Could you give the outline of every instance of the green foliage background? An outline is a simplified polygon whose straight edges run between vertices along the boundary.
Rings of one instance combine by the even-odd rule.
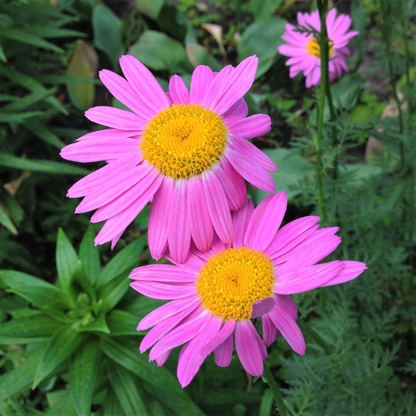
[[[175,377],[178,351],[160,369],[137,349],[144,334],[135,329],[141,318],[162,303],[129,291],[127,276],[135,266],[152,262],[145,242],[149,209],[145,208],[112,251],[106,246],[96,248],[92,242],[101,225],[89,223],[88,215],[73,215],[78,201],[65,198],[66,191],[76,180],[97,168],[97,164],[82,166],[61,161],[58,150],[96,127],[87,121],[81,112],[94,105],[120,106],[97,80],[97,70],[107,68],[120,73],[118,58],[129,52],[150,68],[166,91],[170,75],[179,74],[188,85],[194,67],[203,63],[216,71],[256,53],[260,61],[254,88],[245,96],[251,113],[263,112],[272,116],[272,132],[253,142],[274,160],[279,170],[274,176],[277,189],[287,191],[290,203],[285,221],[319,212],[316,181],[317,119],[316,91],[305,89],[302,75],[289,79],[286,58],[277,54],[286,21],[295,22],[296,12],[314,9],[313,2],[242,0],[122,0],[3,0],[0,9],[0,415],[7,415],[232,415],[277,415],[272,394],[265,383],[245,374],[236,356],[228,368],[218,368],[209,356],[189,388],[181,389]],[[351,42],[350,72],[331,85],[337,121],[325,123],[323,139],[323,181],[329,218],[323,226],[339,226],[343,243],[330,259],[348,259],[366,262],[369,269],[355,281],[294,296],[299,308],[299,322],[307,342],[307,354],[298,357],[281,337],[269,349],[268,363],[282,391],[289,415],[340,416],[412,416],[416,408],[416,294],[416,219],[416,124],[415,1],[407,0],[334,1],[339,11],[351,15],[359,36]],[[249,195],[256,204],[264,198],[265,192],[249,188]],[[331,135],[335,128],[338,144],[332,142]],[[334,161],[340,160],[339,169],[334,170]]]

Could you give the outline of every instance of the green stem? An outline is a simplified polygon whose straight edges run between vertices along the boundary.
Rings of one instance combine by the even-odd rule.
[[[286,408],[283,401],[283,397],[277,384],[266,362],[264,362],[264,369],[262,377],[264,382],[268,384],[271,390],[276,401],[277,406],[278,410],[280,416],[287,416]]]
[[[326,84],[329,77],[328,70],[328,40],[327,36],[326,23],[325,23],[328,5],[328,0],[317,0],[317,3],[321,19],[321,31],[319,40],[321,53],[321,85],[319,90],[318,107],[318,118],[317,141],[317,181],[319,196],[319,202],[322,218],[324,222],[328,219],[322,181],[323,168],[322,159],[322,142],[323,126],[324,110],[326,90]]]

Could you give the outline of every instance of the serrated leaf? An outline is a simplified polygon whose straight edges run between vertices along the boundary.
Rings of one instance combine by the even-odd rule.
[[[271,17],[266,19],[252,23],[245,29],[239,42],[237,48],[239,60],[242,60],[250,56],[255,55],[258,57],[259,61],[256,77],[257,78],[264,74],[272,65],[275,57],[277,54],[277,47],[284,42],[281,38],[285,30],[286,20],[275,17]]]
[[[72,354],[83,342],[86,338],[85,334],[78,333],[72,326],[66,326],[60,328],[54,333],[45,347],[43,354],[36,373],[32,388],[36,388],[40,382],[50,375],[52,371],[62,363],[65,359],[69,358]]]
[[[49,316],[41,313],[35,313],[35,314],[21,318],[16,319],[3,323],[0,327],[0,344],[22,344],[38,342],[40,338],[49,336],[62,325],[62,324]]]
[[[114,337],[119,336],[128,335],[133,336],[138,335],[142,335],[145,333],[143,331],[139,332],[136,329],[140,320],[140,318],[128,312],[121,310],[113,310],[107,317],[107,323],[110,330],[110,336]]]
[[[94,43],[96,47],[105,53],[113,64],[114,69],[117,69],[119,66],[118,62],[125,49],[122,42],[122,21],[107,7],[103,4],[99,4],[94,7],[92,18],[92,23],[94,34]]]
[[[65,163],[43,160],[31,160],[20,158],[10,154],[0,152],[0,166],[7,167],[15,169],[26,170],[34,172],[41,172],[53,174],[61,174],[84,175],[90,173],[88,170],[75,166]]]
[[[149,363],[146,356],[139,354],[135,345],[127,342],[120,343],[111,338],[103,337],[100,341],[100,347],[108,357],[125,368],[133,373],[143,381],[143,387],[153,395],[158,398],[160,402],[181,416],[202,416],[204,414],[191,400],[183,389],[181,389],[179,384],[175,377],[164,367],[157,367],[155,363]]]
[[[101,289],[108,285],[111,281],[127,271],[130,271],[139,262],[139,258],[144,248],[146,240],[146,236],[144,235],[124,248],[103,268],[97,279],[97,288]]]
[[[110,365],[108,365],[107,374],[114,392],[117,396],[118,400],[126,415],[132,415],[136,414],[142,416],[148,415],[147,409],[140,393],[136,386],[136,380],[132,373],[114,362],[110,362]]]
[[[82,239],[79,251],[79,258],[81,261],[84,269],[91,283],[93,285],[96,281],[101,269],[100,258],[98,247],[94,245],[95,233],[92,226],[93,225],[89,225]]]
[[[70,388],[76,411],[78,416],[89,416],[91,412],[91,404],[97,373],[99,363],[101,359],[99,344],[97,339],[94,338],[89,340],[84,344],[83,348],[78,350],[75,354],[70,366]]]
[[[98,67],[98,57],[94,49],[85,42],[81,41],[77,41],[77,46],[68,66],[67,75],[81,79],[92,79],[95,77]],[[95,84],[75,83],[69,83],[67,86],[68,94],[73,105],[79,109],[84,111],[91,107],[93,103],[95,95]]]
[[[77,267],[78,257],[75,250],[63,230],[59,228],[58,232],[56,254],[56,262],[58,274],[58,283],[61,288],[72,297],[73,293],[70,288],[71,286],[71,281],[73,274]]]

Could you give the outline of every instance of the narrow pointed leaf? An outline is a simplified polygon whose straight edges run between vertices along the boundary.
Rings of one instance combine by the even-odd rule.
[[[114,336],[133,335],[143,335],[145,332],[135,330],[141,318],[126,311],[122,310],[113,310],[107,317],[107,323],[110,330],[110,336],[116,337]]]
[[[98,318],[92,321],[88,324],[84,326],[76,328],[78,332],[101,332],[107,334],[111,333],[107,325],[106,319],[104,314],[100,314]]]
[[[98,247],[94,243],[95,233],[91,224],[87,229],[85,233],[81,242],[79,253],[79,258],[81,261],[84,269],[91,283],[94,284],[100,272],[101,267],[100,262],[100,257]]]
[[[0,224],[1,224],[13,234],[16,235],[18,234],[17,230],[7,214],[1,206],[0,207]]]
[[[78,257],[72,245],[62,229],[59,228],[57,241],[56,256],[56,260],[58,275],[58,283],[63,290],[67,293],[70,293],[70,285],[72,277],[74,272],[77,267]]]

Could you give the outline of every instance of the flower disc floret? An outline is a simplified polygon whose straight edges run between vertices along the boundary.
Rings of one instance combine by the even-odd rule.
[[[314,36],[308,43],[306,48],[308,53],[312,56],[315,56],[316,58],[320,58],[321,54],[321,50],[320,45],[316,38]],[[329,57],[331,57],[334,51],[333,44],[334,43],[330,41],[328,42],[329,52]]]
[[[225,150],[228,136],[228,128],[220,116],[201,105],[193,104],[174,105],[163,110],[150,120],[142,134],[143,140],[140,144],[143,158],[158,169],[159,173],[177,180],[198,175],[209,169],[219,161]]]
[[[268,297],[272,296],[275,276],[273,263],[265,254],[259,251],[243,247],[236,249],[232,248],[223,251],[209,258],[200,271],[198,280],[196,282],[197,293],[202,301],[203,306],[213,314],[221,317],[225,320],[229,319],[242,320],[250,319],[253,303]]]

